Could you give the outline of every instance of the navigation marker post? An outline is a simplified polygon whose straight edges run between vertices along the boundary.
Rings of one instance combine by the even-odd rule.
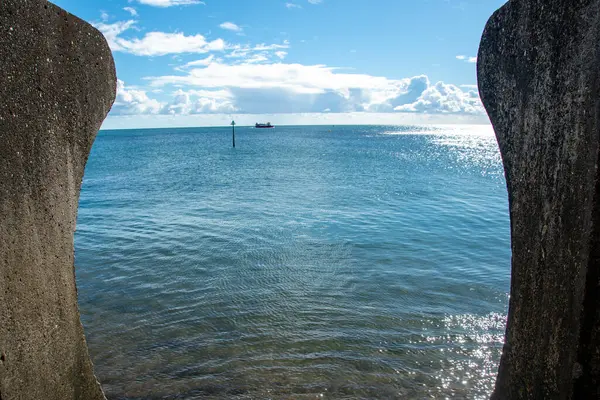
[[[232,134],[233,148],[235,148],[235,121],[233,121],[231,122],[232,130]]]

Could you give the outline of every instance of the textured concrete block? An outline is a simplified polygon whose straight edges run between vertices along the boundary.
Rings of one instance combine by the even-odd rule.
[[[506,340],[493,399],[600,399],[600,309],[599,290],[600,184],[598,173],[600,130],[600,0],[512,0],[494,14],[485,28],[478,56],[479,92],[494,126],[504,163],[509,196],[513,253],[511,292]]]
[[[0,399],[57,399],[105,399],[100,387],[94,376],[79,317],[75,284],[73,241],[80,187],[87,158],[96,134],[115,98],[116,80],[113,59],[104,37],[90,25],[43,0],[0,0]]]

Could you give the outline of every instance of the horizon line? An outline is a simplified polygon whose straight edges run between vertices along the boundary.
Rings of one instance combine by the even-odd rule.
[[[436,127],[440,128],[449,127],[454,127],[481,126],[492,127],[491,123],[480,123],[475,122],[471,123],[424,123],[420,124],[400,123],[349,123],[327,124],[306,124],[302,123],[294,124],[281,124],[273,125],[273,128],[282,127],[289,127],[312,126],[316,127],[355,126],[385,126],[425,128],[432,128]],[[228,128],[232,125],[198,125],[196,126],[180,126],[158,127],[149,127],[135,128],[137,127],[107,128],[101,127],[99,131],[137,130],[170,129],[187,129],[210,128]],[[235,128],[255,128],[255,125],[240,125],[236,124]]]

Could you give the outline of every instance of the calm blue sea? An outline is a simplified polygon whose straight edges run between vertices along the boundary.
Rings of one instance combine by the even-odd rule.
[[[109,399],[364,399],[485,398],[492,389],[503,338],[510,278],[510,245],[507,195],[499,151],[491,129],[486,127],[423,128],[396,126],[306,126],[269,129],[236,128],[236,149],[231,148],[231,128],[202,128],[100,131],[89,159],[82,188],[75,245],[80,308],[95,369]]]

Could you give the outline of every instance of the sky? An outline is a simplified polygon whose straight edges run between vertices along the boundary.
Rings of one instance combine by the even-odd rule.
[[[55,4],[91,23],[105,35],[114,55],[118,80],[117,98],[109,115],[103,125],[103,129],[228,125],[234,118],[239,125],[267,122],[277,124],[489,124],[477,92],[476,81],[476,55],[482,31],[489,16],[503,4],[504,0],[87,0],[53,0]]]

